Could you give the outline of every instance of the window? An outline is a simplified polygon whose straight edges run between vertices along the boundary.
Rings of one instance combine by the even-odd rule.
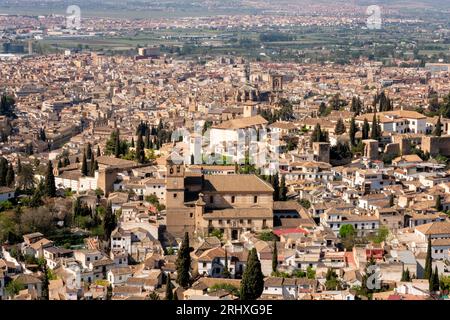
[[[222,220],[218,220],[218,223],[221,224],[223,223]]]
[[[235,203],[235,196],[231,196],[231,203]]]
[[[193,216],[193,213],[190,213],[190,218],[194,217]]]
[[[253,222],[251,221],[253,220],[249,219],[247,220],[248,224],[251,224]]]
[[[177,166],[177,173],[180,173],[180,166]]]
[[[210,203],[213,203],[214,201],[214,196],[210,196]]]
[[[227,221],[228,226],[231,222],[231,220],[227,220]]]
[[[258,201],[258,197],[256,196],[254,196],[253,201],[255,203],[259,202]]]
[[[207,267],[207,263],[205,262],[203,262],[203,266],[202,264],[203,268],[205,268]]]
[[[173,198],[177,198],[177,194],[175,192],[173,195]]]

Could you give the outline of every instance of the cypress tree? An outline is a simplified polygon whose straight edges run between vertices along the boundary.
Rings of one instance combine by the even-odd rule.
[[[12,164],[9,164],[6,176],[6,186],[10,187],[14,187],[15,175],[14,170]]]
[[[261,270],[261,264],[258,258],[257,253],[254,247],[249,253],[246,267],[242,278],[240,290],[240,300],[255,300],[260,297],[263,291],[264,285],[264,277]]]
[[[6,177],[8,169],[8,162],[4,157],[0,157],[0,186],[5,186],[6,184]]]
[[[356,146],[356,135],[357,129],[354,116],[351,120],[349,132],[350,142],[352,146]]]
[[[120,144],[120,134],[118,128],[114,137],[115,138],[114,143],[114,154],[116,158],[119,158],[120,156],[120,149],[121,151]]]
[[[225,248],[224,267],[222,273],[223,278],[230,278],[231,276],[228,266],[228,257],[226,248]]]
[[[90,159],[92,155],[92,149],[91,144],[89,141],[88,144],[86,148],[86,158]]]
[[[97,152],[96,156],[99,157],[101,156],[101,153],[100,148],[101,147],[97,146]]]
[[[64,157],[64,164],[63,162],[65,168],[67,166],[70,165],[70,161],[68,157]]]
[[[279,201],[280,188],[279,183],[279,177],[277,172],[273,177],[273,181],[272,185],[274,189],[273,200],[275,201]]]
[[[134,149],[135,145],[134,138],[133,136],[131,142],[131,147],[133,147]]]
[[[272,264],[272,270],[275,274],[277,272],[278,264],[278,260],[277,243],[275,239],[273,242],[273,247]]]
[[[57,168],[62,168],[63,167],[63,163],[62,163],[61,159],[59,159],[57,164]]]
[[[286,185],[285,176],[283,175],[282,174],[281,179],[279,191],[279,200],[282,201],[286,201],[287,199],[287,189]]]
[[[95,175],[95,162],[94,153],[91,153],[90,162],[90,170],[89,175],[92,177],[96,176]]]
[[[86,153],[84,151],[83,155],[82,162],[81,172],[83,176],[87,176],[88,174],[88,169],[86,157]]]
[[[379,137],[378,132],[378,125],[376,113],[374,113],[372,121],[371,139],[378,140]]]
[[[143,138],[141,133],[139,133],[136,145],[136,158],[137,162],[142,163],[146,162],[145,161],[145,154]]]
[[[171,280],[170,274],[168,274],[166,284],[165,300],[173,300],[174,298],[173,290],[173,286]]]
[[[428,240],[428,244],[426,257],[424,273],[424,279],[430,279],[432,276],[432,258],[431,253],[432,255],[431,248],[431,237],[429,237]]]
[[[49,300],[49,282],[47,266],[46,262],[44,262],[42,269],[43,275],[41,299],[44,300]]]
[[[327,108],[325,103],[323,102],[322,102],[319,107],[319,116],[321,116],[325,115]]]
[[[151,149],[150,144],[151,144],[150,133],[148,129],[146,132],[145,148],[147,149]]]
[[[437,266],[435,266],[435,269],[430,280],[430,284],[429,282],[430,288],[430,292],[435,292],[439,291],[439,275]]]
[[[433,132],[434,137],[435,136],[439,136],[439,138],[442,134],[442,129],[441,116],[439,115],[435,128]]]
[[[440,195],[436,195],[435,204],[435,209],[439,211],[442,211],[443,207],[442,204],[442,200]]]
[[[370,125],[369,124],[366,118],[365,117],[362,129],[362,139],[365,140],[369,138]]]
[[[335,134],[337,135],[341,135],[345,133],[346,132],[346,128],[344,123],[342,119],[343,118],[339,118],[336,124],[335,129]]]
[[[52,163],[53,162],[49,161],[47,167],[47,171],[45,181],[45,194],[50,197],[55,197],[56,195],[56,191],[55,178],[54,176]]]
[[[22,166],[21,161],[19,156],[18,160],[17,169],[17,173],[19,176],[22,172]]]
[[[107,205],[103,221],[104,236],[104,240],[108,243],[108,247],[109,249],[110,242],[110,238],[112,231],[116,228],[117,224],[116,217],[112,210],[112,206],[110,202],[108,202]]]
[[[110,300],[112,299],[112,295],[113,291],[112,286],[110,283],[107,288],[106,300]]]
[[[189,234],[186,232],[183,240],[178,252],[178,255],[176,260],[177,278],[176,280],[178,284],[184,288],[186,288],[189,286],[190,278],[190,273],[189,275],[191,264],[190,250],[189,241]]]

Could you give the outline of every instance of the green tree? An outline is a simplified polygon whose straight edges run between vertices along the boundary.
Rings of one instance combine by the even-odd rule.
[[[17,280],[13,280],[9,282],[5,287],[6,294],[10,297],[14,297],[16,295],[22,290],[25,288],[25,287],[21,281]]]
[[[49,197],[55,197],[56,195],[56,191],[55,178],[54,176],[52,162],[50,161],[48,161],[46,176],[45,181],[45,194]]]
[[[8,162],[4,157],[0,157],[0,186],[5,186],[6,184],[6,177],[8,169]]]
[[[106,207],[105,214],[103,219],[104,239],[106,241],[110,244],[110,239],[112,231],[116,228],[117,224],[117,222],[116,215],[113,213],[112,208],[111,202],[108,202]]]
[[[325,103],[323,102],[322,101],[319,107],[319,111],[318,109],[319,115],[321,117],[327,115],[327,108]]]
[[[432,275],[432,257],[431,237],[429,237],[428,240],[428,244],[426,257],[425,264],[424,275],[424,279],[431,279]]]
[[[166,286],[165,299],[166,300],[173,300],[174,296],[173,289],[173,287],[170,275],[169,273],[167,276]]]
[[[84,151],[83,155],[82,162],[81,172],[83,176],[87,176],[88,174],[88,168],[87,163],[86,154]]]
[[[106,300],[112,300],[113,289],[111,284],[110,283],[107,287]]]
[[[326,275],[326,279],[325,284],[326,290],[340,290],[342,287],[341,281],[339,280],[337,275],[335,271],[330,268],[327,271]]]
[[[178,284],[184,288],[188,288],[190,281],[190,272],[191,262],[190,251],[189,238],[189,234],[186,232],[183,240],[178,252],[178,255],[176,260],[177,278],[176,280]]]
[[[402,275],[401,281],[406,282],[410,282],[411,280],[411,275],[408,267],[406,270],[403,270]]]
[[[297,201],[299,202],[299,204],[304,208],[308,210],[309,209],[311,208],[311,202],[307,199],[301,199]]]
[[[275,239],[273,242],[273,246],[272,263],[272,270],[273,272],[277,272],[278,266],[278,255],[277,246],[277,242]]]
[[[374,113],[372,121],[371,139],[378,140],[380,139],[381,132],[379,131],[379,127],[377,115],[378,114]]]
[[[228,256],[227,249],[225,248],[224,267],[222,271],[222,277],[225,278],[231,278],[231,274],[228,267]]]
[[[240,300],[255,300],[260,297],[263,291],[264,283],[264,277],[261,270],[261,264],[257,255],[256,249],[254,247],[249,253],[245,270],[242,278],[240,290]]]
[[[97,152],[96,156],[99,157],[101,156],[100,146],[97,146]]]
[[[389,234],[389,229],[385,226],[381,226],[378,231],[376,236],[374,240],[375,243],[379,243],[384,242]]]
[[[337,135],[341,135],[345,133],[346,132],[346,128],[344,123],[342,119],[343,118],[339,118],[336,124],[335,129],[335,134]]]
[[[438,270],[436,265],[435,268],[435,269],[429,281],[429,288],[430,292],[435,292],[439,291],[440,280],[439,279],[439,275]]]
[[[15,175],[14,170],[12,164],[9,164],[8,169],[6,175],[6,177],[5,182],[6,186],[13,188],[14,187]]]
[[[316,271],[310,266],[307,267],[306,275],[308,279],[315,279],[316,275]]]
[[[145,153],[144,146],[143,137],[141,133],[140,134],[139,132],[138,137],[136,144],[136,161],[140,163],[145,163]]]
[[[443,209],[442,203],[442,199],[440,195],[436,195],[435,198],[435,209],[439,211],[442,211]]]
[[[365,140],[369,138],[370,125],[369,124],[366,118],[365,117],[362,129],[362,139]]]
[[[279,200],[282,201],[286,201],[287,199],[287,189],[286,184],[285,177],[286,176],[282,175],[279,189]]]
[[[88,144],[85,150],[86,152],[86,158],[90,159],[92,155],[93,151],[92,153],[92,147],[90,142],[88,142]]]
[[[44,263],[42,267],[43,278],[42,283],[42,291],[41,296],[42,300],[49,300],[49,275],[46,262]]]
[[[349,224],[345,224],[341,226],[339,230],[339,235],[341,238],[345,238],[349,236],[354,236],[355,234],[355,230],[353,226],[354,225]]]
[[[349,135],[351,146],[356,146],[356,135],[357,129],[355,119],[356,118],[352,117],[350,125],[349,134]]]
[[[277,172],[276,174],[271,177],[273,177],[272,184],[273,190],[274,188],[273,199],[275,201],[279,201],[280,192],[279,177]]]
[[[90,170],[89,174],[92,178],[93,177],[95,176],[95,172],[96,168],[95,167],[95,161],[94,154],[95,153],[91,152],[90,161]]]

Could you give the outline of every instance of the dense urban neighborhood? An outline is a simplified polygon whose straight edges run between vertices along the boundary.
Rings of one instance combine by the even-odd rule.
[[[442,52],[435,54],[417,49],[423,39],[415,38],[417,28],[431,28],[426,19],[413,22],[395,11],[387,19],[390,25],[414,29],[413,41],[396,43],[388,57],[363,53],[373,47],[362,43],[359,54],[333,49],[318,46],[303,50],[283,49],[271,58],[264,54],[249,55],[245,51],[263,50],[282,41],[296,42],[284,29],[259,34],[262,45],[248,44],[249,39],[238,38],[233,44],[244,50],[216,51],[237,29],[254,30],[269,26],[356,28],[366,17],[343,6],[339,15],[329,20],[330,11],[322,10],[320,15],[305,13],[305,17],[264,14],[240,18],[236,15],[179,19],[83,18],[83,27],[68,31],[60,15],[1,15],[0,94],[0,300],[449,300],[450,280],[450,49],[450,22],[428,32]],[[170,32],[160,44],[143,42],[121,51],[94,47],[110,40],[97,37],[129,37],[145,30]],[[219,35],[208,37],[177,34],[178,28],[220,31]],[[90,46],[68,44],[67,39],[89,42]],[[174,38],[187,42],[183,45],[173,44]],[[322,52],[314,58],[313,49]]]

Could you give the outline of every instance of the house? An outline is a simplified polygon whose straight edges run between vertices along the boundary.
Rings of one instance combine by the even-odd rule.
[[[27,274],[23,274],[23,273],[14,277],[13,280],[14,280],[21,283],[28,292],[32,292],[33,291],[35,292],[37,297],[41,297],[42,293],[42,281],[37,277],[33,275]]]
[[[316,288],[316,280],[303,278],[287,278],[273,277],[269,277],[264,280],[264,287],[261,299],[284,300],[294,300],[301,299],[304,295],[309,294],[315,292]]]
[[[434,222],[420,225],[414,228],[414,233],[419,236],[422,241],[427,241],[428,238],[435,239],[446,239],[450,238],[450,221],[443,221],[441,222]]]
[[[399,294],[406,294],[410,295],[426,297],[429,296],[429,285],[428,280],[420,279],[412,279],[412,282],[402,282],[398,283],[395,292]]]
[[[10,200],[8,199],[13,199],[15,196],[15,190],[11,188],[7,187],[0,187],[0,202]]]
[[[207,250],[200,255],[197,260],[198,268],[198,273],[201,275],[207,275],[216,278],[223,277],[223,273],[225,265],[225,248],[218,247]],[[244,251],[236,252],[227,251],[227,264],[228,270],[233,278],[237,276],[242,274],[246,264],[246,258],[248,254],[247,250]]]
[[[133,273],[131,267],[115,267],[110,269],[107,273],[107,279],[109,282],[113,287],[124,284],[128,281],[129,278],[131,278]]]
[[[72,250],[51,246],[53,247],[48,247],[44,249],[43,248],[43,253],[44,257],[46,260],[47,266],[51,269],[53,269],[59,265],[61,259],[64,258],[68,258],[73,257],[73,252]]]

